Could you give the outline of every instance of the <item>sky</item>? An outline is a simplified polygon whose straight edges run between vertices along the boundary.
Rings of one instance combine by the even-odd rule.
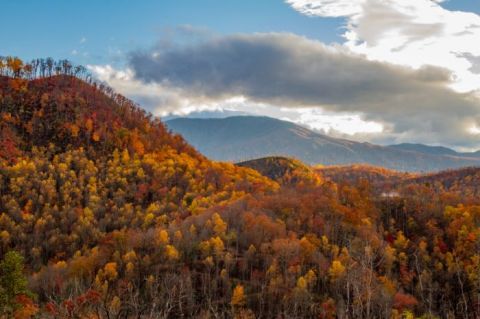
[[[43,0],[1,0],[0,20],[0,55],[14,55],[26,60],[39,57],[65,58],[87,66],[94,76],[135,101],[141,106],[158,116],[220,110],[270,116],[295,122],[334,136],[383,144],[411,142],[448,146],[463,151],[480,149],[480,0],[160,0]]]

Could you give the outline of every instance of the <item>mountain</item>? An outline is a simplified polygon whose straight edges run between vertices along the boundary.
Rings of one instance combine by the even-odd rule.
[[[403,143],[401,144],[391,145],[388,147],[401,150],[410,151],[426,154],[435,155],[444,155],[457,156],[461,156],[461,154],[451,149],[445,147],[439,146],[428,146],[423,144]]]
[[[480,151],[474,152],[467,152],[463,153],[461,152],[457,152],[449,148],[441,146],[430,146],[422,144],[402,143],[403,144],[389,145],[389,147],[401,150],[412,151],[425,154],[436,155],[443,155],[461,157],[475,158],[480,157]]]
[[[169,115],[162,117],[162,121],[167,121],[179,118],[201,118],[205,119],[216,118],[224,118],[236,116],[245,116],[250,114],[244,112],[231,110],[217,110],[215,111],[200,111],[192,112],[187,115]]]
[[[435,149],[428,147],[402,145],[390,147],[352,141],[330,137],[313,131],[293,123],[267,117],[241,116],[219,119],[177,118],[166,122],[169,129],[182,135],[186,140],[203,154],[214,160],[237,162],[255,158],[274,156],[284,156],[296,158],[310,165],[322,164],[328,165],[367,164],[403,171],[436,171],[444,169],[480,165],[480,159],[473,156],[466,156],[444,148]]]

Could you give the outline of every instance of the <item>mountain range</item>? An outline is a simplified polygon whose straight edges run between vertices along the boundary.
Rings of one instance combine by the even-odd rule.
[[[308,129],[294,123],[267,117],[249,116],[233,116],[224,118],[177,118],[166,121],[168,128],[172,131],[181,135],[193,146],[203,154],[214,160],[222,161],[239,162],[260,157],[275,156],[282,156],[293,157],[311,165],[334,165],[369,164],[402,171],[425,172],[469,166],[480,166],[480,152],[468,153],[460,153],[446,147],[430,146],[419,144],[403,144],[384,146],[331,137]]]

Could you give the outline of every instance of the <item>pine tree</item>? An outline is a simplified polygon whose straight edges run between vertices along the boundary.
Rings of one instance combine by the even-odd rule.
[[[18,252],[10,251],[4,257],[4,258],[0,264],[0,314],[10,313],[18,307],[17,298],[21,296],[34,297],[27,287],[27,280],[23,273],[24,263],[24,258]]]

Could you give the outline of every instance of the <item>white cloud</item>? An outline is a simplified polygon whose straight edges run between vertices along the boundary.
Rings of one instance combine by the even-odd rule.
[[[171,88],[167,89],[161,85],[152,83],[146,84],[140,81],[134,79],[132,71],[128,68],[124,70],[118,70],[110,65],[88,65],[87,68],[97,79],[106,83],[120,93],[128,97],[141,105],[145,109],[155,115],[160,116],[178,109],[188,104],[188,99],[182,97],[177,90]]]
[[[372,121],[365,121],[360,114],[337,114],[330,112],[326,112],[319,108],[305,108],[299,110],[299,118],[294,121],[315,130],[317,130],[329,134],[338,135],[338,133],[352,136],[361,133],[380,133],[384,131],[384,126],[380,123]]]
[[[286,0],[292,7],[300,12],[310,16],[331,17],[346,17],[345,46],[354,52],[364,54],[368,59],[387,62],[419,68],[424,65],[431,65],[444,67],[450,69],[453,73],[451,87],[458,91],[466,92],[480,89],[480,73],[474,71],[479,69],[480,45],[480,16],[470,12],[450,11],[443,8],[439,3],[444,1],[420,0]]]
[[[344,1],[340,0],[286,0],[295,9],[307,15],[317,16],[332,17],[336,17],[353,16],[358,14],[361,10],[361,6],[363,1],[358,1],[354,0],[350,1],[346,0]]]

